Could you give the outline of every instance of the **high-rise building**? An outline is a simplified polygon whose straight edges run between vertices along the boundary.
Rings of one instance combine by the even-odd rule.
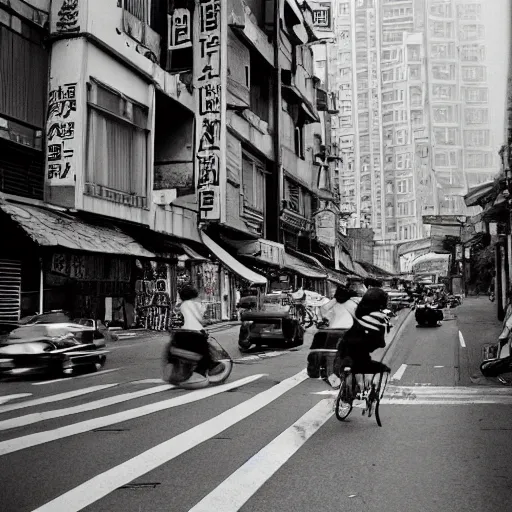
[[[344,158],[341,180],[341,201],[352,212],[351,227],[372,228],[374,232],[374,264],[393,271],[396,245],[424,238],[428,233],[428,227],[423,225],[421,216],[431,214],[469,214],[462,199],[468,188],[491,179],[496,172],[495,153],[489,124],[485,29],[482,19],[483,4],[478,0],[339,0],[335,9],[338,52],[338,92],[340,96],[340,114],[337,126],[337,135]]]

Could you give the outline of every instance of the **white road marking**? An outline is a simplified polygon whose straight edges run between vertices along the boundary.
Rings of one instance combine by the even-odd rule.
[[[412,399],[395,399],[383,398],[380,403],[386,405],[466,405],[491,404],[512,405],[512,399],[508,399],[505,397],[496,397],[492,398],[484,398],[462,399]]]
[[[126,421],[197,401],[223,392],[232,389],[240,387],[261,378],[265,374],[257,374],[227,384],[199,390],[184,394],[173,398],[121,412],[76,423],[51,430],[43,431],[0,442],[0,456],[53,441]]]
[[[250,355],[239,358],[232,360],[236,363],[239,362],[237,363],[248,361],[255,361],[263,359],[275,357],[286,354],[291,352],[288,350],[284,350],[286,351],[277,351],[265,352],[257,354]]]
[[[0,404],[4,404],[5,403],[16,399],[23,398],[30,396],[32,396],[32,393],[19,393],[21,394],[16,394],[10,395],[0,396]]]
[[[163,379],[159,379],[157,378],[155,379],[145,379],[133,381],[130,382],[130,384],[161,384],[165,382]]]
[[[303,371],[291,377],[211,419],[192,428],[176,436],[105,472],[98,475],[40,507],[32,512],[76,512],[99,500],[120,487],[157,468],[191,449],[215,436],[253,414],[278,398],[308,378],[306,372]],[[211,390],[219,390],[218,387]]]
[[[0,413],[2,413],[10,411],[39,405],[49,403],[60,401],[91,393],[119,385],[116,383],[113,384],[99,385],[63,393],[43,397],[14,404],[11,404],[0,406]]]
[[[76,379],[96,376],[98,375],[107,374],[113,372],[118,371],[123,368],[121,367],[117,368],[94,372],[83,375],[77,375],[77,376],[61,378],[48,381],[36,382],[31,385],[45,385],[64,381],[68,381],[68,382],[72,379]]]
[[[459,341],[462,348],[466,348],[466,346],[464,338],[460,330],[458,335],[459,337]]]
[[[238,512],[248,500],[300,449],[303,444],[333,416],[331,400],[322,400],[311,409],[296,422],[284,431],[233,473],[216,488],[192,508],[188,512]]]
[[[326,391],[314,392],[310,394],[321,395],[326,395],[337,396],[338,392],[337,390],[324,390]]]
[[[39,422],[94,410],[136,399],[175,388],[174,385],[167,384],[146,389],[105,398],[71,407],[67,408],[35,413],[17,417],[2,421],[0,421],[0,431],[28,425]]]
[[[442,365],[435,365],[434,368],[444,368],[444,366]]]
[[[407,368],[407,366],[406,364],[402,364],[392,377],[391,380],[400,380],[404,374]]]

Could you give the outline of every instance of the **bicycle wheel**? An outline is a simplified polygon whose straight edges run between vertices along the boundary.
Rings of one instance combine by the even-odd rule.
[[[352,410],[353,396],[351,387],[347,383],[346,375],[342,380],[337,398],[335,404],[335,412],[336,416],[339,421],[344,421],[350,414]]]

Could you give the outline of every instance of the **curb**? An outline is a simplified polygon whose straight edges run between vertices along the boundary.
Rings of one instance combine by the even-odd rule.
[[[394,331],[388,343],[387,343],[382,356],[380,359],[380,362],[384,362],[384,360],[388,354],[392,346],[394,346],[394,342],[403,331],[406,323],[410,318],[413,312],[413,310],[409,308],[408,312],[402,317],[403,319],[394,326]]]

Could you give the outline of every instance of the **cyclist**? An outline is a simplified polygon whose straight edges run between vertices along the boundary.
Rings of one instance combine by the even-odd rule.
[[[186,285],[179,292],[179,296],[181,300],[179,307],[184,319],[184,323],[181,329],[174,330],[174,337],[173,342],[175,347],[183,352],[183,357],[186,361],[189,357],[192,362],[199,354],[201,357],[194,372],[190,378],[179,384],[199,384],[206,379],[206,374],[213,375],[223,370],[223,365],[214,361],[211,356],[208,340],[208,333],[204,330],[203,319],[206,307],[200,302],[198,291],[190,285]]]
[[[389,316],[382,311],[387,308],[388,296],[381,288],[371,288],[365,294],[357,307],[354,317],[354,325],[344,337],[338,347],[339,366],[338,370],[342,372],[345,367],[351,367],[351,373],[356,375],[356,379],[361,391],[365,388],[362,374],[373,374],[390,371],[389,367],[380,362],[372,360],[370,354],[377,349],[385,347],[385,335],[389,328]]]

